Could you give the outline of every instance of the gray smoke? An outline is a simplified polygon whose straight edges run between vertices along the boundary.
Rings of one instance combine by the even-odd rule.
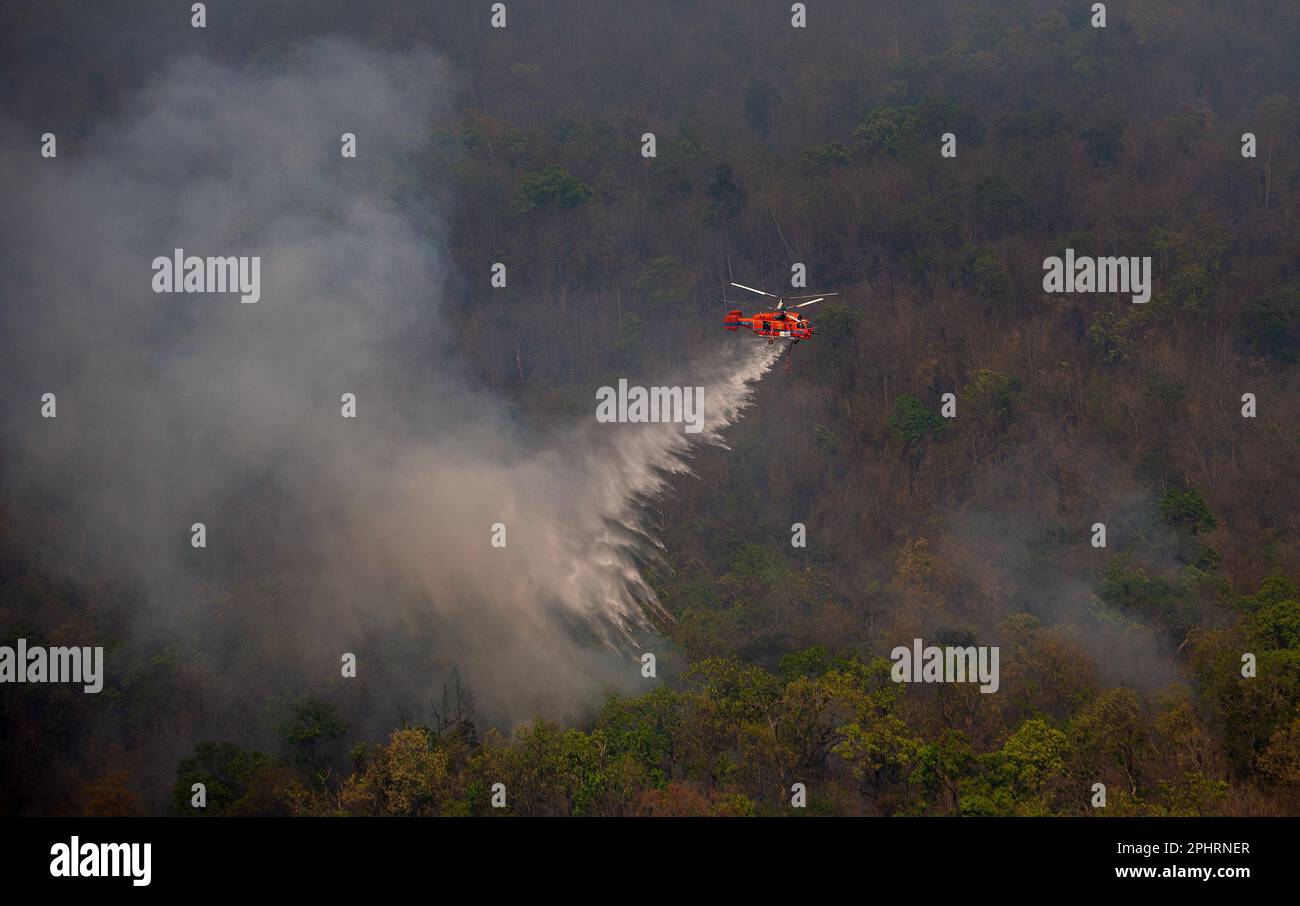
[[[223,686],[214,698],[240,701],[209,722],[238,727],[246,709],[270,694],[338,684],[341,653],[354,652],[376,730],[393,722],[392,702],[428,700],[456,669],[488,718],[506,721],[578,710],[603,688],[644,689],[635,648],[653,636],[651,615],[661,612],[638,567],[654,549],[642,506],[687,467],[692,443],[718,442],[776,356],[770,349],[737,346],[698,373],[663,382],[705,386],[705,432],[687,437],[679,425],[596,425],[593,415],[548,437],[530,437],[493,396],[464,382],[454,367],[459,327],[439,303],[448,265],[425,142],[455,88],[446,66],[428,53],[384,54],[332,39],[307,45],[286,60],[234,69],[194,57],[170,66],[122,117],[42,160],[34,136],[5,127],[0,164],[14,190],[0,215],[7,297],[3,313],[3,377],[14,390],[3,431],[10,515],[45,513],[49,564],[81,580],[110,571],[134,596],[122,634],[159,643],[182,639]],[[151,261],[178,248],[188,255],[261,256],[261,299],[248,306],[233,295],[153,294]],[[41,394],[57,394],[58,418],[39,418]],[[357,135],[358,159],[340,157],[340,135]],[[205,522],[208,548],[191,548],[190,525]],[[356,394],[358,418],[340,417],[343,393]],[[506,526],[507,547],[490,545],[493,523]]]

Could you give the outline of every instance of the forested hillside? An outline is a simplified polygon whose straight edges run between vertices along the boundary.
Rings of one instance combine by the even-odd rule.
[[[507,788],[511,815],[1293,815],[1300,812],[1300,371],[1300,8],[1286,2],[1109,2],[1106,28],[1092,27],[1089,2],[808,2],[807,28],[791,28],[789,3],[509,3],[509,27],[490,29],[486,3],[376,4],[377,10],[323,10],[308,21],[258,7],[241,11],[239,61],[291,57],[306,36],[343,31],[372,46],[428,45],[447,59],[456,86],[451,111],[422,126],[420,166],[387,175],[391,198],[434,198],[451,268],[436,297],[464,379],[507,397],[522,432],[590,417],[594,389],[622,377],[663,383],[726,345],[760,341],[721,331],[728,281],[786,290],[795,264],[807,266],[807,290],[840,293],[809,310],[818,333],[762,379],[747,413],[648,506],[664,552],[645,572],[669,618],[657,618],[659,677],[557,718],[496,727],[474,708],[474,688],[449,682],[440,696],[401,702],[297,677],[240,694],[258,707],[215,730],[204,708],[225,693],[230,662],[248,671],[265,655],[257,640],[232,637],[232,662],[188,654],[204,641],[135,633],[117,580],[66,574],[59,513],[34,514],[10,485],[1,512],[0,640],[107,633],[130,670],[110,683],[111,720],[74,690],[0,696],[0,813],[189,813],[192,783],[207,784],[207,814],[490,815],[493,783]],[[914,640],[1001,647],[1001,689],[891,683],[889,652]],[[1044,259],[1064,253],[1152,257],[1151,301],[1116,294],[1044,293]],[[70,127],[127,103],[144,63],[103,61],[101,78],[43,87],[25,104],[52,103]],[[53,24],[31,9],[0,14],[16,47],[46,47]],[[254,575],[220,594],[251,596],[272,613],[287,583]],[[790,807],[794,783],[807,785],[807,810]],[[791,546],[792,524],[806,525],[807,547]],[[940,156],[942,134],[955,135],[956,157]],[[508,269],[507,287],[490,284],[495,262]],[[1092,807],[1095,783],[1107,788],[1106,809]],[[1256,136],[1257,154],[1243,157],[1243,133]]]

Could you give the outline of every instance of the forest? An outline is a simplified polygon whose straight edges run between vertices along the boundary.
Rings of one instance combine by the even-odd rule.
[[[1081,0],[813,0],[799,29],[786,2],[508,3],[508,27],[492,29],[488,3],[209,5],[211,54],[230,66],[276,66],[322,35],[343,35],[369,49],[431,48],[450,72],[451,101],[411,129],[419,153],[375,177],[391,205],[440,211],[427,236],[446,251],[437,322],[455,333],[446,363],[461,382],[504,400],[513,429],[528,437],[592,416],[598,386],[655,381],[755,338],[721,331],[731,281],[793,293],[838,292],[808,311],[817,333],[757,383],[750,408],[643,507],[663,552],[641,568],[664,613],[652,615],[659,677],[502,719],[454,657],[441,657],[436,681],[386,688],[384,678],[340,680],[336,661],[277,664],[297,631],[292,560],[278,540],[295,525],[265,481],[211,492],[224,511],[249,517],[232,553],[199,577],[204,620],[166,633],[134,613],[137,579],[90,554],[76,510],[0,468],[0,642],[105,644],[110,669],[100,696],[72,688],[0,687],[0,815],[552,816],[1296,816],[1300,806],[1300,6],[1278,1],[1136,0],[1108,3],[1104,29]],[[94,148],[95,122],[127,112],[162,60],[141,35],[176,35],[195,51],[188,23],[156,4],[87,11],[45,3],[0,11],[0,50],[31,91],[6,103],[5,121],[68,134],[68,154]],[[998,645],[1000,689],[892,682],[890,650],[917,637],[939,645]],[[1127,293],[1044,293],[1044,261],[1072,254],[1152,258],[1151,299],[1135,304]],[[102,25],[136,15],[132,54],[73,36],[71,17]],[[393,675],[419,672],[426,624],[410,621],[391,651]],[[2,456],[17,459],[26,445],[13,414],[28,398],[6,401]],[[806,267],[808,288],[790,289],[794,265]],[[792,524],[806,525],[807,547],[791,546]],[[505,288],[490,282],[496,262],[509,269]],[[943,134],[955,135],[956,157],[940,155]]]

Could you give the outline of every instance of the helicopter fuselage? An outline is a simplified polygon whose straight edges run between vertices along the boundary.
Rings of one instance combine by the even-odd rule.
[[[795,340],[810,338],[814,332],[813,324],[802,316],[790,311],[772,311],[760,312],[745,316],[739,309],[728,312],[723,327],[732,331],[745,327],[759,335],[773,340],[780,338]]]

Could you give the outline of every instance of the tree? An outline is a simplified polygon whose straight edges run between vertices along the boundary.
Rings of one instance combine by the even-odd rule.
[[[587,203],[595,194],[592,188],[557,165],[550,165],[542,169],[521,177],[517,184],[518,193],[525,208],[551,211],[577,208]]]
[[[1300,360],[1300,282],[1289,282],[1250,302],[1238,319],[1243,346],[1249,351],[1289,365]]]
[[[916,766],[909,779],[922,793],[927,804],[938,807],[944,812],[955,811],[960,803],[964,780],[975,776],[975,757],[967,733],[951,728],[944,728],[937,740],[927,741],[917,747],[915,754]]]
[[[1167,524],[1178,530],[1194,534],[1214,529],[1218,523],[1199,491],[1192,489],[1179,490],[1172,487],[1163,494],[1158,502],[1158,507],[1162,517]]]
[[[1099,777],[1108,769],[1118,768],[1131,795],[1137,796],[1142,783],[1145,764],[1153,749],[1146,724],[1140,713],[1137,697],[1132,690],[1119,688],[1104,692],[1082,710],[1070,724],[1074,757],[1087,764],[1087,770]]]
[[[438,814],[443,801],[448,798],[450,787],[447,752],[434,746],[428,731],[422,727],[395,730],[388,744],[375,747],[363,768],[349,777],[344,783],[340,797],[343,807],[351,814],[379,816],[425,816]]]
[[[723,163],[718,165],[714,170],[707,189],[710,205],[707,217],[709,223],[717,223],[732,219],[739,213],[746,203],[746,194],[735,179],[730,164]]]
[[[915,445],[927,437],[939,434],[943,429],[944,425],[941,417],[924,406],[919,400],[908,394],[900,394],[895,401],[895,412],[888,422],[896,438],[907,447]]]
[[[1165,295],[1181,307],[1194,312],[1206,305],[1212,297],[1223,265],[1223,259],[1231,246],[1231,236],[1211,214],[1202,214],[1180,229],[1156,227],[1151,230],[1150,238],[1167,270]]]
[[[817,677],[797,676],[787,683],[775,708],[775,735],[792,753],[795,770],[809,771],[815,776],[824,775],[829,754],[848,736],[844,725],[858,712],[864,697],[855,677],[839,670],[830,670]]]
[[[1083,130],[1079,135],[1084,142],[1089,159],[1095,167],[1115,167],[1123,148],[1122,136],[1126,128],[1121,121],[1112,121]]]
[[[661,784],[671,777],[678,764],[677,750],[683,723],[683,703],[680,694],[667,686],[661,686],[646,694],[635,698],[615,695],[605,700],[598,715],[595,728],[607,745],[610,757],[631,756],[645,768],[650,783]]]
[[[1063,774],[1069,742],[1066,734],[1039,719],[1030,719],[1023,722],[1007,739],[999,751],[976,757],[983,770],[975,783],[959,799],[960,814],[970,816],[1013,815],[1029,816],[1050,814],[1055,788]]]
[[[323,747],[345,735],[347,727],[339,718],[336,707],[331,703],[305,696],[290,703],[290,717],[281,725],[281,735],[291,748],[294,763],[315,773],[320,772],[325,766]]]
[[[138,798],[129,786],[129,775],[125,770],[106,774],[88,783],[85,792],[85,803],[83,814],[87,817],[108,817],[135,816],[143,814],[144,810]]]
[[[172,798],[172,808],[175,813],[185,815],[220,815],[232,812],[253,786],[258,774],[273,765],[273,760],[265,754],[224,742],[204,742],[197,745],[194,754],[179,763]],[[205,788],[206,806],[202,810],[192,807],[193,785],[200,782]]]
[[[972,282],[976,296],[989,311],[995,304],[1007,302],[1011,291],[1011,277],[1006,265],[996,253],[989,249],[984,249],[975,256],[971,268]]]

